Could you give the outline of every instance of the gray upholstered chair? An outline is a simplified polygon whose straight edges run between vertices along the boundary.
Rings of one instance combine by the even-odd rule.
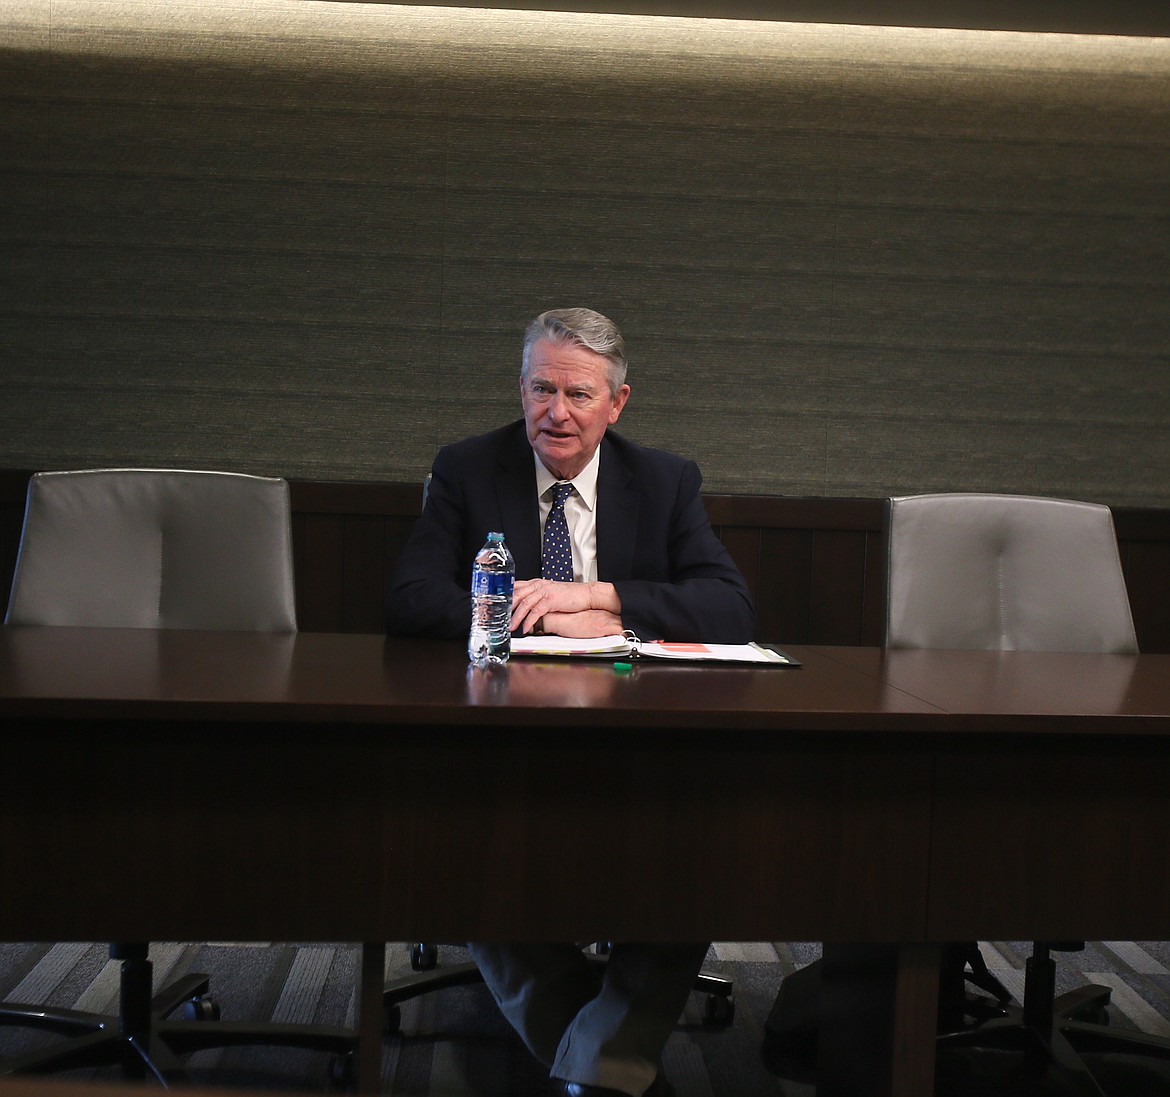
[[[1137,653],[1138,647],[1111,514],[1107,507],[1088,503],[1022,496],[954,493],[893,498],[888,501],[888,612],[886,641],[888,648],[914,648]],[[1085,985],[1056,998],[1053,952],[1082,948],[1084,942],[1036,942],[1027,964],[1023,1009],[1006,1005],[982,1025],[942,1035],[942,1046],[983,1046],[1032,1051],[1051,1057],[1077,1093],[1100,1094],[1079,1051],[1117,1051],[1170,1057],[1170,1045],[1156,1038],[1109,1029],[1102,1023],[1110,988]]]
[[[931,648],[1136,653],[1138,648],[1110,510],[1100,505],[1036,497],[954,493],[893,498],[888,502],[888,611],[886,643],[889,648]]]
[[[281,479],[213,472],[117,469],[36,474],[30,479],[23,532],[5,626],[72,626],[296,632],[288,485]],[[121,942],[110,945],[110,957],[122,961],[119,1014],[109,1016],[14,1003],[0,1003],[0,1023],[42,1028],[69,1037],[0,1065],[0,1073],[42,1073],[84,1066],[121,1065],[129,1075],[151,1075],[166,1083],[184,1078],[178,1055],[201,1048],[248,1044],[274,1044],[319,1049],[351,1060],[354,1035],[347,1029],[220,1022],[204,975],[191,974],[154,996],[147,942]],[[169,1015],[182,1006],[189,1020],[171,1020]]]

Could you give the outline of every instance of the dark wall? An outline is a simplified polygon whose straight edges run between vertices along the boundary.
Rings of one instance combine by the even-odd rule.
[[[633,437],[698,459],[712,493],[870,498],[929,490],[998,490],[1077,497],[1123,506],[1170,506],[1170,212],[1170,40],[762,23],[656,20],[348,4],[82,3],[9,5],[0,56],[0,469],[130,464],[233,469],[316,481],[419,482],[440,444],[515,416],[519,330],[541,307],[586,302],[614,315],[630,339],[634,395],[620,427]]]

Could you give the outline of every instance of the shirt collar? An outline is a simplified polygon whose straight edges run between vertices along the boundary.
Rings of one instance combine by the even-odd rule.
[[[597,485],[600,460],[600,445],[584,469],[571,481],[579,498],[589,511],[595,510],[597,496]],[[560,481],[546,469],[534,449],[533,456],[535,461],[538,496],[543,498],[551,486]]]

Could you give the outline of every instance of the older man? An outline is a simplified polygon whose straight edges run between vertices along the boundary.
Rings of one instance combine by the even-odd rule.
[[[471,564],[488,531],[502,531],[517,563],[512,630],[584,637],[632,631],[642,638],[740,643],[752,640],[755,612],[743,578],[711,529],[699,493],[702,478],[694,462],[635,444],[612,432],[630,396],[624,340],[612,321],[587,308],[546,311],[525,332],[520,381],[523,419],[486,435],[444,447],[434,461],[427,505],[399,559],[388,592],[385,623],[390,633],[462,639],[469,628]],[[557,1093],[572,1097],[669,1093],[659,1069],[660,1055],[705,955],[706,945],[614,944],[609,962],[599,974],[574,945],[567,944],[471,945],[472,953],[504,1014],[550,1071]]]
[[[471,618],[470,583],[472,560],[490,530],[503,531],[518,568],[512,628],[574,636],[607,635],[627,627],[643,638],[747,643],[754,631],[754,611],[744,580],[711,529],[699,495],[701,476],[694,462],[629,442],[611,430],[629,399],[624,341],[613,322],[588,309],[566,309],[542,313],[526,331],[520,381],[524,418],[491,433],[443,448],[434,461],[427,505],[399,559],[387,600],[387,627],[392,633],[456,638],[466,634]],[[563,506],[572,546],[572,586],[542,579],[541,538],[559,484],[573,485]]]

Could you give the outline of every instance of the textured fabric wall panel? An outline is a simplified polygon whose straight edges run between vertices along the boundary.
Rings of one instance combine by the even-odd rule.
[[[963,488],[1063,494],[1121,504],[1170,505],[1170,41],[650,19],[265,0],[256,3],[0,0],[0,465],[33,468],[112,463],[212,466],[314,479],[421,480],[438,445],[517,416],[518,341],[524,323],[543,307],[585,302],[613,315],[629,338],[633,397],[619,430],[699,459],[709,490],[846,496]]]

